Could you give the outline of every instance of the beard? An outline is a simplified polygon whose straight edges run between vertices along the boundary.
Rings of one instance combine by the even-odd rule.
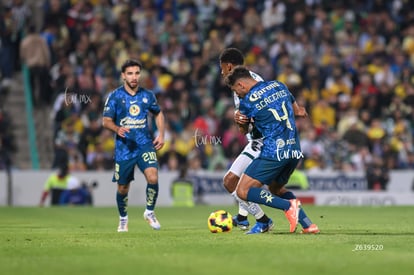
[[[132,82],[125,81],[125,83],[131,90],[135,90],[138,86],[138,82],[130,83]]]

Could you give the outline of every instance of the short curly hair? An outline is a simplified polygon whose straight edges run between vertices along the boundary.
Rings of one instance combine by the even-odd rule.
[[[133,59],[129,59],[127,60],[122,64],[121,68],[121,72],[125,73],[126,68],[131,67],[138,66],[141,70],[142,66],[142,65],[143,64],[138,61]]]
[[[226,48],[220,55],[219,59],[221,63],[230,63],[234,65],[243,65],[244,63],[244,57],[242,53],[239,49],[235,48]]]

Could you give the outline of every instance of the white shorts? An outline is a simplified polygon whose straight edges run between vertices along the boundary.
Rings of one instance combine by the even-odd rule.
[[[254,140],[250,140],[238,157],[235,160],[231,166],[228,172],[230,172],[234,174],[239,177],[240,177],[252,161],[259,156],[261,152],[261,148],[263,145],[263,140],[261,139],[256,139]]]

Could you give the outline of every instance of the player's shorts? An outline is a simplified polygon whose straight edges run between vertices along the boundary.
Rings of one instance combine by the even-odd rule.
[[[137,165],[141,172],[150,167],[154,167],[158,169],[158,162],[155,149],[151,145],[146,148],[141,150],[140,151],[137,157],[128,160],[120,161],[115,162],[115,168],[113,177],[112,181],[122,185],[127,184],[134,180],[134,173],[135,165]]]
[[[289,159],[284,159],[280,161],[276,160],[268,159],[264,159],[259,157],[259,158],[253,160],[251,164],[246,168],[245,174],[259,181],[263,184],[270,185],[274,180],[278,186],[284,186],[288,181],[291,174],[292,174],[300,160],[295,158]]]
[[[239,177],[241,177],[242,174],[253,160],[259,156],[261,151],[261,147],[263,146],[263,140],[261,139],[256,139],[254,140],[250,140],[241,153],[235,160],[232,164],[229,170],[229,171]]]

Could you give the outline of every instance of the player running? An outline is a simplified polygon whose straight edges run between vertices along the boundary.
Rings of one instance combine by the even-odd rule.
[[[134,170],[136,164],[144,175],[147,182],[146,193],[146,209],[144,213],[144,218],[154,230],[159,230],[161,226],[155,215],[154,210],[157,200],[159,187],[158,182],[158,164],[156,151],[162,148],[164,144],[164,116],[158,104],[154,94],[150,91],[138,85],[142,66],[140,62],[133,60],[128,60],[121,66],[121,74],[124,84],[112,92],[108,97],[106,101],[103,113],[103,126],[108,129],[112,130],[116,134],[115,153],[115,168],[112,181],[117,182],[117,186],[116,200],[120,217],[119,220],[118,232],[128,232],[128,217],[127,208],[130,183],[134,178]],[[155,118],[155,123],[158,131],[158,135],[153,141],[148,125],[147,116],[151,112]]]

